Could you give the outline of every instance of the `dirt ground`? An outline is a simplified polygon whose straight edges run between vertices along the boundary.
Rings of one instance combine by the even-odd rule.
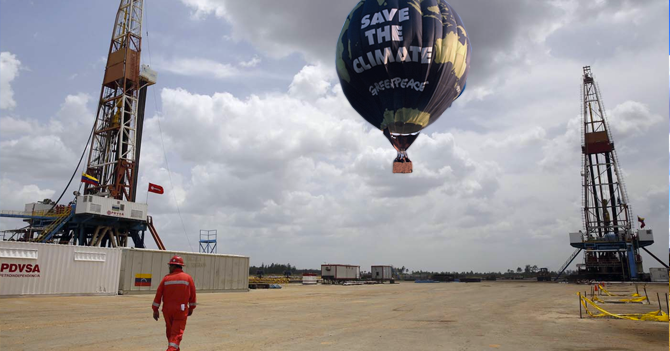
[[[417,284],[408,282],[394,285],[340,286],[313,286],[289,285],[280,290],[253,290],[247,293],[198,294],[199,307],[188,321],[181,347],[185,350],[530,350],[667,350],[669,337],[667,323],[614,320],[580,319],[576,291],[590,290],[589,286],[531,282],[496,282]],[[0,350],[160,350],[167,347],[163,320],[153,321],[150,307],[153,296],[145,295],[108,297],[36,297],[0,299]],[[651,305],[638,306],[607,305],[607,309],[646,312],[657,309],[656,291],[665,299],[668,285],[647,285],[647,291],[652,298]],[[630,290],[631,286],[616,286],[613,291]]]

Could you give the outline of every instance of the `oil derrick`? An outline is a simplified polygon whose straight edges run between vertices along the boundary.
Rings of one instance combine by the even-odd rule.
[[[582,147],[584,196],[582,200],[584,211],[584,224],[587,236],[601,239],[607,236],[615,236],[619,239],[625,239],[625,235],[631,231],[630,210],[623,180],[617,164],[616,152],[605,117],[598,89],[591,74],[590,67],[586,66],[584,72],[582,94],[584,100],[583,119],[583,132]]]
[[[59,205],[50,200],[27,204],[24,211],[0,211],[0,217],[22,218],[28,225],[22,228],[1,233],[4,240],[26,241],[108,247],[128,246],[132,242],[136,248],[144,248],[145,230],[149,230],[160,250],[165,248],[156,231],[151,217],[147,215],[147,204],[135,202],[137,190],[137,181],[147,87],[156,83],[156,73],[146,66],[140,66],[143,0],[121,0],[114,24],[95,122],[92,133],[87,166],[81,180],[86,184],[83,193],[75,192],[76,200],[67,205]]]
[[[137,128],[140,82],[140,61],[143,0],[122,0],[115,21],[99,102],[86,173],[97,180],[99,184],[86,184],[84,194],[103,196],[120,200],[133,201],[135,174],[137,172],[135,152],[137,147]]]
[[[618,280],[638,280],[643,273],[642,259],[638,250],[653,243],[653,235],[651,230],[633,230],[631,209],[622,175],[619,167],[612,135],[608,125],[598,85],[595,81],[590,67],[583,67],[582,83],[582,172],[582,196],[584,232],[570,233],[570,244],[576,249],[560,270],[559,276],[576,257],[584,249],[584,262],[578,265],[578,279]]]

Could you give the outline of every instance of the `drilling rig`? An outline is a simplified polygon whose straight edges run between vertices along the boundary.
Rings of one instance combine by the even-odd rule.
[[[140,64],[142,34],[143,0],[121,0],[115,19],[97,111],[96,119],[91,134],[87,166],[82,176],[84,185],[83,194],[75,192],[75,199],[68,205],[59,205],[49,200],[26,204],[24,211],[0,211],[0,217],[21,218],[28,223],[26,227],[4,232],[3,239],[10,240],[110,247],[129,246],[129,237],[136,248],[144,248],[145,230],[149,230],[160,249],[165,249],[155,229],[146,204],[136,202],[138,174],[147,87],[156,83],[157,74],[146,65]]]
[[[644,274],[640,249],[644,250],[667,267],[664,263],[648,251],[645,247],[654,244],[652,229],[641,229],[634,230],[632,212],[616,153],[612,136],[605,113],[599,88],[589,66],[585,66],[583,70],[581,95],[583,104],[582,115],[582,211],[583,231],[569,233],[570,245],[576,249],[560,269],[556,281],[577,256],[584,250],[584,261],[577,265],[577,274],[571,277],[578,280],[612,280],[616,281],[641,280]]]

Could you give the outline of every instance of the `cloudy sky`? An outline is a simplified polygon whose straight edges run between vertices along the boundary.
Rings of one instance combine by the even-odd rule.
[[[530,263],[556,270],[572,252],[567,233],[581,229],[580,86],[583,66],[590,65],[600,86],[634,214],[645,217],[647,226],[655,230],[656,242],[650,250],[665,260],[668,243],[668,85],[665,54],[668,50],[668,1],[506,1],[454,0],[450,2],[464,22],[473,47],[467,92],[435,123],[425,130],[409,151],[415,167],[412,175],[392,175],[391,162],[396,153],[382,134],[359,117],[344,98],[334,69],[335,47],[342,24],[356,1],[298,0],[273,1],[203,0],[146,0],[142,60],[158,71],[159,82],[148,94],[139,189],[151,182],[165,186],[166,194],[149,196],[149,210],[168,249],[196,251],[199,229],[218,229],[220,253],[249,254],[252,263],[288,262],[299,267],[318,267],[321,263],[390,264],[417,270],[474,270],[503,271]],[[0,208],[20,210],[25,202],[58,197],[77,164],[94,118],[117,2],[82,0],[64,2],[0,0]],[[1,220],[0,230],[19,226],[21,222]],[[646,268],[661,266],[645,253]],[[65,202],[78,185],[69,188]]]

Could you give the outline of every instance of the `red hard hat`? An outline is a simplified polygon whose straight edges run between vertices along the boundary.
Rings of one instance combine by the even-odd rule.
[[[176,265],[183,266],[185,265],[183,260],[180,256],[176,255],[172,257],[168,263],[170,265]]]

